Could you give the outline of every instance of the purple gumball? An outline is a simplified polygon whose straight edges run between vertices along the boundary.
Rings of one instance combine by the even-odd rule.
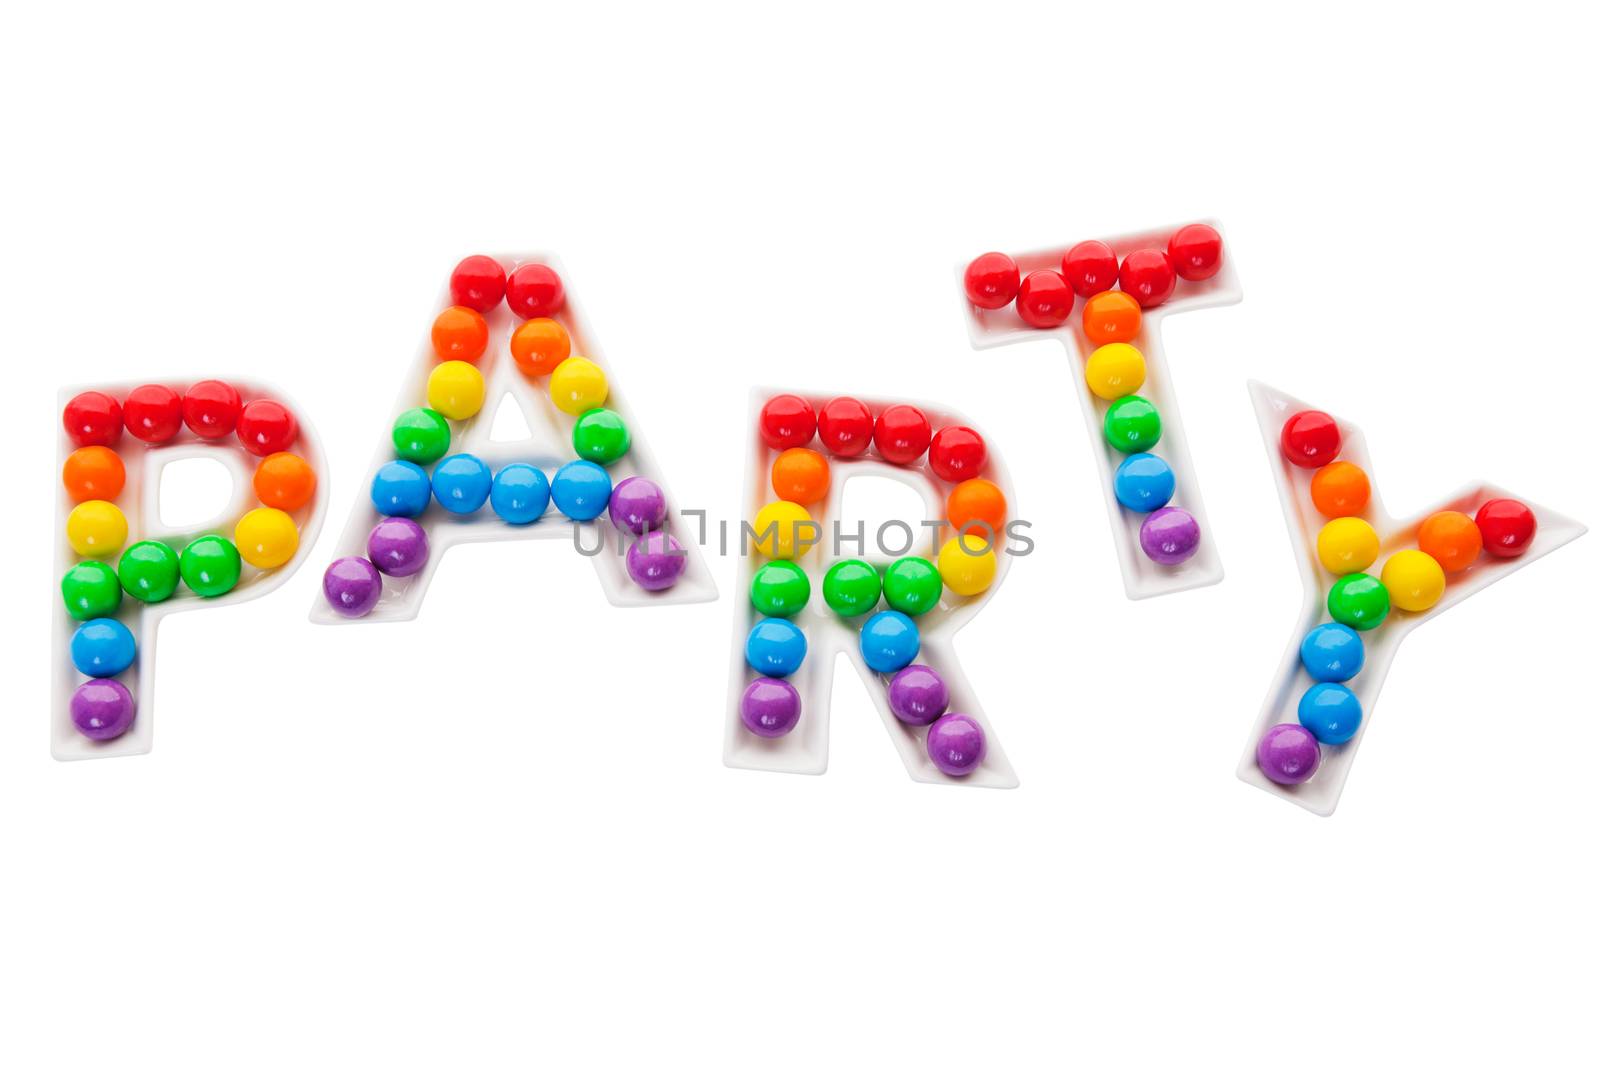
[[[393,577],[407,577],[420,571],[427,563],[429,552],[427,536],[420,525],[411,519],[402,517],[386,517],[373,528],[368,541],[368,558],[384,574]]]
[[[624,479],[614,487],[608,506],[609,517],[614,526],[638,536],[649,530],[662,528],[668,511],[663,490],[651,480],[635,476]]]
[[[799,695],[793,685],[782,679],[762,677],[751,682],[742,696],[740,708],[741,721],[747,730],[760,736],[770,738],[786,735],[793,730],[800,716],[801,704]]]
[[[1163,507],[1149,514],[1141,525],[1139,537],[1142,549],[1151,560],[1162,566],[1175,566],[1191,558],[1199,547],[1201,536],[1199,524],[1189,512],[1177,507]]]
[[[630,578],[640,587],[649,591],[665,590],[675,585],[686,569],[687,557],[680,543],[673,536],[657,529],[648,533],[631,544],[626,555],[626,565]]]
[[[1258,745],[1256,756],[1258,766],[1266,777],[1280,785],[1297,785],[1311,778],[1318,768],[1320,761],[1320,747],[1314,735],[1307,729],[1297,723],[1281,723],[1270,728],[1264,735]]]
[[[888,701],[892,712],[902,722],[915,726],[927,725],[942,716],[949,706],[949,693],[946,683],[938,673],[928,666],[917,664],[906,667],[894,675],[888,686]]]
[[[135,704],[132,696],[125,686],[113,679],[92,679],[79,686],[70,700],[70,714],[74,726],[82,735],[96,741],[107,741],[120,736],[132,727],[135,717]]]
[[[948,714],[936,720],[929,728],[927,736],[927,750],[930,758],[938,769],[946,775],[960,777],[972,773],[982,762],[986,754],[986,740],[981,726],[972,718],[963,714]]]
[[[359,618],[371,612],[376,605],[382,592],[382,578],[377,568],[367,559],[360,557],[346,557],[335,560],[325,571],[323,586],[325,599],[338,614],[350,618]]]

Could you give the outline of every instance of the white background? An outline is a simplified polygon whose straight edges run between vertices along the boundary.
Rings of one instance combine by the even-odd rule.
[[[1324,821],[1236,781],[1234,765],[1298,615],[1301,591],[1243,383],[1261,377],[1366,427],[1388,505],[1405,515],[1480,477],[1593,524],[1600,512],[1593,455],[1596,259],[1593,32],[1565,4],[1410,15],[1396,3],[1219,16],[1192,6],[731,6],[718,10],[484,4],[342,12],[333,5],[13,6],[0,29],[7,458],[5,674],[11,686],[0,717],[0,1062],[114,1063],[911,1062],[1347,1062],[1351,1058],[1564,1062],[1591,1054],[1596,924],[1594,622],[1598,538],[1586,537],[1419,630],[1397,659],[1339,813]],[[850,671],[838,674],[831,770],[821,779],[726,771],[719,760],[734,563],[716,561],[724,596],[711,606],[626,612],[607,607],[588,567],[552,543],[467,547],[449,555],[415,624],[326,630],[305,623],[331,533],[286,589],[259,602],[170,619],[161,636],[157,749],[149,758],[60,765],[47,755],[47,626],[55,389],[66,382],[234,374],[272,379],[312,414],[333,456],[331,529],[342,524],[445,273],[463,253],[555,250],[680,497],[736,518],[747,389],[754,382],[949,401],[995,430],[1040,543],[957,644],[1024,783],[1013,793],[913,786]],[[1218,587],[1137,604],[1124,599],[1064,352],[1048,341],[977,355],[968,350],[952,269],[972,253],[1059,243],[1211,215],[1224,220],[1246,293],[1241,306],[1172,319],[1165,334],[1227,579]],[[623,674],[659,679],[651,707],[619,707],[608,683]]]

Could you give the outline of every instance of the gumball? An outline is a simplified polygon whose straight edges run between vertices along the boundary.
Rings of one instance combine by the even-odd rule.
[[[548,317],[561,310],[565,303],[564,287],[561,279],[553,269],[543,264],[529,263],[516,268],[507,279],[505,296],[508,306],[520,318]]]
[[[1061,274],[1053,270],[1044,269],[1031,272],[1022,280],[1016,299],[1018,315],[1029,325],[1041,329],[1054,329],[1065,323],[1070,315],[1074,300],[1073,291]]]
[[[1342,517],[1331,520],[1323,526],[1317,537],[1316,550],[1322,565],[1333,574],[1343,575],[1366,570],[1376,561],[1380,551],[1379,537],[1372,526],[1363,519],[1352,517]]]
[[[323,590],[325,599],[336,613],[348,618],[358,618],[369,614],[377,604],[382,592],[382,579],[379,571],[369,560],[356,556],[337,559],[324,571]]]
[[[69,514],[66,523],[66,536],[73,550],[81,556],[99,559],[114,555],[121,551],[128,535],[128,524],[125,516],[115,504],[101,500],[92,500],[76,505]]]
[[[1222,263],[1222,243],[1220,235],[1213,227],[1205,224],[1190,224],[1181,228],[1169,239],[1168,258],[1179,277],[1192,282],[1211,278],[1220,271]]]
[[[870,617],[863,626],[860,635],[860,649],[864,661],[870,669],[879,673],[894,673],[909,665],[920,651],[920,637],[915,622],[908,616],[895,610],[884,610]]]
[[[1124,342],[1115,342],[1097,347],[1087,359],[1084,372],[1086,382],[1093,393],[1104,400],[1112,400],[1135,393],[1144,383],[1146,376],[1146,364],[1142,353],[1132,345]]]
[[[984,732],[975,719],[964,714],[947,714],[933,722],[928,729],[926,748],[930,759],[943,774],[954,777],[964,777],[978,768],[985,758],[987,749]]]
[[[1175,491],[1175,477],[1169,465],[1160,457],[1150,453],[1136,453],[1123,458],[1114,475],[1113,487],[1116,498],[1122,506],[1136,512],[1152,512],[1168,504]]]
[[[176,391],[164,385],[148,384],[135,387],[124,399],[122,407],[125,427],[132,436],[149,444],[161,444],[171,440],[183,427],[182,399]]]
[[[512,463],[501,468],[493,478],[489,500],[494,513],[504,521],[515,526],[525,525],[539,519],[546,512],[550,498],[549,480],[540,469],[525,463]],[[612,502],[615,508],[615,493]]]
[[[1141,327],[1142,315],[1138,301],[1128,294],[1118,289],[1092,295],[1085,303],[1082,322],[1085,335],[1091,343],[1098,345],[1130,341],[1137,336]]]
[[[489,333],[487,324],[480,313],[468,307],[451,306],[439,313],[432,326],[431,334],[432,345],[437,358],[442,361],[459,361],[475,363],[481,358],[487,347]]]
[[[861,456],[871,444],[874,421],[866,405],[851,397],[838,397],[828,401],[817,416],[817,434],[823,445],[834,455],[847,458]]]
[[[117,567],[121,588],[129,595],[145,603],[158,603],[171,597],[176,591],[180,577],[179,555],[171,546],[159,541],[147,540],[134,543],[123,552]]]
[[[621,417],[614,411],[604,408],[595,408],[584,413],[576,421],[573,431],[573,445],[575,453],[581,458],[590,460],[605,467],[616,462],[629,452],[631,444],[630,432]]]
[[[798,447],[785,449],[774,461],[770,479],[773,490],[780,499],[806,505],[818,503],[827,496],[831,480],[829,462],[816,450]]]
[[[740,719],[745,729],[761,737],[774,738],[785,735],[793,730],[800,716],[801,704],[798,693],[789,682],[779,679],[760,677],[751,682],[741,698]]]
[[[664,493],[658,485],[644,477],[633,476],[622,480],[613,488],[608,505],[609,518],[615,528],[640,536],[647,531],[664,527],[668,510]]]
[[[413,520],[399,517],[386,517],[378,522],[369,535],[367,546],[367,556],[378,570],[389,577],[399,578],[414,575],[425,567],[430,555],[429,540],[423,528]]]
[[[264,505],[291,512],[305,506],[314,497],[317,481],[315,471],[305,459],[291,452],[278,452],[265,457],[258,465],[253,477],[253,487],[259,501]]]
[[[558,469],[551,481],[551,495],[558,510],[564,515],[576,521],[591,521],[606,510],[612,488],[610,478],[602,466],[581,458],[568,463]]]
[[[1368,631],[1380,625],[1387,616],[1390,605],[1388,590],[1379,579],[1363,573],[1352,573],[1339,578],[1330,589],[1327,600],[1328,611],[1334,620],[1359,631]]]
[[[897,404],[885,408],[877,418],[872,438],[879,454],[887,462],[903,465],[914,462],[928,449],[931,442],[931,427],[926,416],[913,405]]]
[[[1161,566],[1175,566],[1186,561],[1196,553],[1201,541],[1201,531],[1197,520],[1185,509],[1170,506],[1160,508],[1150,513],[1141,523],[1139,538],[1141,549],[1149,559]]]
[[[871,564],[859,559],[846,559],[836,562],[827,572],[823,581],[823,599],[835,613],[844,618],[859,616],[875,609],[881,595],[881,580],[877,571]]]
[[[499,262],[486,255],[472,255],[461,260],[451,274],[449,287],[453,304],[481,313],[488,313],[504,298],[506,287],[506,274]]]
[[[1118,263],[1115,254],[1109,246],[1100,241],[1088,240],[1076,244],[1063,255],[1061,273],[1077,295],[1086,298],[1111,289],[1118,281]]]
[[[992,539],[1004,531],[1008,504],[1003,492],[997,484],[984,478],[973,478],[957,484],[946,499],[946,519],[954,530],[963,534],[972,534],[986,540]]]
[[[919,616],[926,613],[939,603],[943,588],[943,583],[937,567],[928,559],[908,556],[892,561],[885,570],[882,579],[883,597],[891,607],[910,616]]]
[[[283,405],[273,400],[257,399],[244,405],[236,421],[237,436],[247,452],[260,457],[287,450],[295,441],[298,435],[298,424],[293,414]]]
[[[1281,723],[1272,727],[1263,735],[1256,752],[1257,765],[1268,779],[1280,785],[1293,786],[1309,780],[1318,768],[1320,761],[1320,747],[1315,737],[1308,729],[1296,723]]]
[[[189,386],[182,399],[183,421],[193,433],[206,440],[219,440],[234,432],[242,407],[242,400],[237,390],[227,383],[216,380],[205,380]]]
[[[997,573],[997,560],[992,545],[985,539],[973,534],[963,534],[946,542],[938,553],[937,568],[943,584],[957,596],[968,597],[984,593],[992,583]]]
[[[1483,536],[1477,524],[1471,517],[1457,511],[1441,511],[1430,516],[1422,522],[1417,531],[1418,547],[1436,560],[1446,573],[1456,573],[1466,569],[1477,559],[1483,547]]]
[[[630,545],[626,554],[626,570],[635,584],[648,591],[662,591],[675,585],[687,568],[687,556],[681,544],[664,530],[656,530],[648,533]]]
[[[547,318],[534,318],[522,323],[511,335],[510,348],[514,362],[525,375],[533,377],[552,373],[556,367],[571,354],[570,337],[564,327],[555,320]]]
[[[488,499],[492,486],[492,473],[486,462],[471,453],[458,453],[442,460],[432,474],[432,490],[434,497],[445,510],[458,515],[470,514],[479,510]]]
[[[985,441],[977,431],[965,426],[945,426],[934,435],[929,446],[929,466],[937,476],[946,481],[959,482],[980,474],[987,463],[987,450]]]
[[[426,395],[428,406],[448,419],[460,421],[477,415],[485,402],[486,387],[483,375],[474,364],[460,360],[447,360],[434,367],[427,380]]]
[[[236,586],[241,574],[241,556],[236,547],[228,540],[216,535],[204,535],[196,539],[184,548],[179,558],[180,574],[185,584],[197,595],[206,598],[220,596],[230,591]]]
[[[810,403],[802,397],[790,394],[784,394],[770,398],[763,404],[758,418],[758,427],[761,438],[768,448],[781,449],[800,447],[809,443],[817,429],[818,419]]]
[[[1302,697],[1298,705],[1298,717],[1300,724],[1322,744],[1335,745],[1342,744],[1352,739],[1360,727],[1362,716],[1361,704],[1352,691],[1340,684],[1323,682],[1312,686]]]
[[[401,413],[396,419],[392,430],[392,439],[397,456],[421,466],[430,465],[445,455],[450,446],[451,432],[445,417],[429,408],[413,408]]]
[[[68,401],[63,411],[63,427],[74,446],[80,448],[96,445],[112,447],[120,441],[124,426],[122,410],[116,399],[102,392],[90,391],[79,394]]]
[[[81,673],[96,678],[110,677],[120,673],[132,665],[138,655],[133,634],[123,623],[111,618],[99,618],[84,622],[77,628],[70,642],[70,655],[75,668]]]
[[[1116,450],[1126,453],[1142,452],[1151,448],[1160,440],[1162,429],[1160,414],[1153,403],[1141,396],[1131,395],[1122,397],[1110,403],[1104,419],[1103,430],[1105,440]]]
[[[1482,535],[1483,550],[1498,558],[1513,558],[1524,554],[1537,529],[1537,520],[1531,509],[1520,501],[1504,498],[1498,498],[1484,502],[1476,513],[1475,521]]]
[[[768,677],[787,677],[799,669],[807,653],[807,643],[804,633],[793,623],[786,619],[765,618],[758,621],[748,635],[745,654],[746,661],[753,670]]]
[[[1336,459],[1342,446],[1342,435],[1334,419],[1323,411],[1308,410],[1292,414],[1281,429],[1280,442],[1282,453],[1292,464],[1304,468],[1320,468]]]
[[[913,664],[897,672],[890,681],[888,688],[888,703],[892,713],[902,722],[914,726],[926,726],[944,714],[950,704],[947,684],[937,672],[925,665]]]
[[[1129,253],[1122,261],[1119,273],[1120,288],[1136,299],[1142,308],[1147,309],[1164,303],[1173,293],[1176,283],[1176,273],[1166,254],[1157,249],[1141,249]]]
[[[415,463],[405,460],[393,460],[382,465],[374,475],[370,491],[371,502],[380,515],[391,516],[416,517],[425,511],[431,498],[431,483],[427,472]]]
[[[65,607],[70,616],[79,621],[107,616],[116,612],[121,603],[122,589],[115,572],[105,563],[95,560],[81,562],[70,568],[63,577],[61,587]]]
[[[1360,467],[1346,461],[1337,461],[1318,468],[1311,480],[1310,490],[1314,506],[1324,517],[1333,518],[1357,516],[1364,512],[1370,500],[1370,485],[1367,475]]]
[[[62,479],[69,497],[76,502],[95,500],[107,501],[114,500],[124,488],[126,477],[124,464],[116,452],[104,446],[92,445],[75,449],[63,464]]]
[[[809,602],[810,582],[804,571],[798,565],[786,560],[771,560],[760,567],[753,576],[750,591],[751,604],[764,616],[786,618],[797,613]]]
[[[239,520],[234,529],[234,541],[242,560],[259,569],[266,570],[278,568],[292,559],[298,547],[298,531],[292,519],[285,511],[270,507],[259,507],[246,512]]]
[[[969,301],[978,307],[990,310],[1003,308],[1017,296],[1020,283],[1019,268],[1009,256],[998,252],[990,252],[973,259],[964,272],[964,287]]]
[[[1447,580],[1443,568],[1431,555],[1416,549],[1404,549],[1394,553],[1385,563],[1380,573],[1380,580],[1387,591],[1390,603],[1395,607],[1408,612],[1423,612],[1434,606],[1444,594]]]
[[[1301,664],[1315,682],[1345,682],[1356,676],[1364,665],[1364,647],[1358,634],[1348,626],[1335,622],[1322,624],[1312,629],[1303,640],[1300,649]]]
[[[84,683],[74,692],[69,705],[69,712],[74,728],[85,737],[97,741],[110,741],[126,733],[133,725],[136,715],[134,699],[126,687],[116,680],[97,678]]]
[[[769,558],[788,560],[802,557],[820,538],[820,529],[803,506],[789,501],[775,501],[764,506],[757,513],[751,525],[750,539],[754,549]]]
[[[574,356],[561,361],[551,373],[549,387],[551,399],[559,409],[570,415],[578,415],[604,404],[609,394],[608,382],[602,369],[589,359]]]

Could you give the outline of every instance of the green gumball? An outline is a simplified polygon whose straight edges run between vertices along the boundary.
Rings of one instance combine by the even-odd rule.
[[[1353,573],[1339,578],[1329,591],[1327,603],[1328,610],[1333,619],[1359,631],[1373,630],[1384,621],[1390,609],[1390,601],[1387,589],[1378,578],[1364,573]]]
[[[109,565],[99,561],[84,561],[75,565],[66,573],[61,582],[62,595],[68,614],[73,618],[80,621],[109,616],[116,612],[121,603],[122,591],[115,572]]]
[[[163,542],[146,540],[131,545],[123,552],[118,565],[118,574],[122,589],[130,596],[147,603],[156,603],[168,599],[176,590],[179,580],[179,557],[177,552]]]
[[[631,445],[630,434],[623,420],[613,411],[603,408],[596,408],[585,413],[577,419],[573,431],[573,446],[579,458],[586,459],[604,466],[614,463],[627,453]]]
[[[799,612],[809,600],[810,582],[804,571],[792,561],[774,560],[763,565],[753,576],[750,593],[752,605],[763,615],[773,617],[789,617]]]
[[[1146,452],[1160,440],[1162,429],[1161,417],[1155,405],[1145,398],[1137,395],[1120,397],[1109,405],[1104,420],[1104,437],[1113,448],[1124,453]]]
[[[838,561],[826,573],[823,583],[823,596],[829,607],[841,617],[850,618],[870,612],[878,605],[881,589],[881,581],[877,570],[863,560],[852,559]]]
[[[943,584],[936,566],[929,560],[919,557],[904,557],[894,561],[886,569],[883,576],[883,595],[891,607],[910,616],[919,616],[931,610],[940,600]]]
[[[199,596],[208,598],[220,596],[230,591],[237,585],[241,571],[241,559],[237,548],[228,540],[217,535],[205,535],[191,542],[182,552],[179,562],[180,571],[184,583]]]
[[[397,457],[424,466],[430,465],[444,456],[450,448],[451,434],[445,417],[430,408],[412,408],[400,414],[394,422],[392,439]]]

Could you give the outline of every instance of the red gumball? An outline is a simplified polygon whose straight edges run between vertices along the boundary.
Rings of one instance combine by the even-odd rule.
[[[976,476],[982,472],[987,460],[986,444],[978,432],[966,426],[947,426],[938,431],[934,436],[929,447],[929,464],[935,474],[946,481],[959,482]]]
[[[1176,273],[1166,253],[1156,249],[1141,249],[1130,253],[1123,259],[1119,274],[1120,288],[1136,299],[1142,308],[1158,306],[1170,297],[1176,285]]]
[[[473,255],[464,259],[455,267],[450,279],[451,298],[454,305],[468,307],[480,313],[488,313],[505,297],[507,286],[506,273],[498,261],[486,255]]]
[[[1537,521],[1531,509],[1519,501],[1507,498],[1496,498],[1483,503],[1476,513],[1475,521],[1481,533],[1483,550],[1498,558],[1513,558],[1523,554],[1536,533]]]
[[[1080,242],[1069,249],[1062,259],[1062,274],[1078,296],[1086,297],[1111,289],[1118,281],[1118,264],[1116,256],[1109,246],[1099,241],[1089,240]]]
[[[908,464],[915,461],[930,447],[931,427],[927,418],[919,409],[910,405],[898,404],[884,409],[877,418],[873,433],[873,440],[880,456],[888,462],[896,464]]]
[[[1016,300],[1017,313],[1027,324],[1040,329],[1057,328],[1068,320],[1074,301],[1073,290],[1061,274],[1053,270],[1044,269],[1031,272],[1022,280]]]
[[[241,409],[241,396],[230,384],[215,380],[207,380],[195,384],[186,391],[182,403],[183,418],[186,425],[199,437],[210,440],[223,438],[234,431]]]
[[[990,252],[979,256],[967,266],[964,276],[964,285],[969,301],[978,307],[992,310],[1004,307],[1015,299],[1019,289],[1020,277],[1018,267],[1009,256],[998,252]]]
[[[811,404],[803,398],[790,394],[784,394],[772,398],[763,405],[759,419],[759,428],[762,439],[769,448],[784,449],[804,446],[810,442],[817,429],[817,418]]]
[[[116,447],[123,431],[123,417],[121,408],[116,399],[104,393],[91,391],[79,394],[68,401],[63,411],[63,427],[75,446],[80,448],[93,445]]]
[[[176,436],[183,426],[182,399],[176,391],[166,386],[151,384],[139,386],[130,391],[123,403],[123,415],[126,428],[135,438],[150,444],[162,444]]]
[[[1222,243],[1220,235],[1213,227],[1205,224],[1190,224],[1181,228],[1170,238],[1168,249],[1168,258],[1177,274],[1185,280],[1194,281],[1209,279],[1218,273],[1222,264]]]
[[[1341,432],[1332,416],[1320,411],[1308,410],[1291,415],[1281,430],[1280,443],[1283,454],[1291,463],[1303,468],[1319,468],[1336,459],[1342,447]]]
[[[851,397],[839,397],[829,400],[823,407],[817,418],[817,432],[822,444],[834,455],[847,458],[861,456],[871,444],[874,428],[874,420],[865,404]]]
[[[244,406],[237,419],[237,433],[241,443],[248,452],[262,457],[287,450],[294,442],[299,431],[294,415],[283,405],[273,400],[257,399]]]
[[[506,301],[514,313],[523,319],[551,316],[563,307],[565,300],[563,283],[554,270],[543,264],[528,263],[518,267],[507,279],[505,290]]]

